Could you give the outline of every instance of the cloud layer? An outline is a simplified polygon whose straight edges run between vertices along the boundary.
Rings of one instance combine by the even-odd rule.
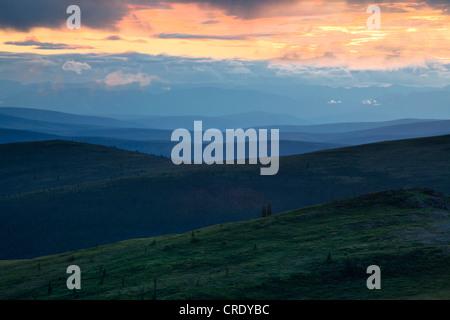
[[[8,45],[23,46],[32,46],[36,48],[36,49],[45,50],[64,50],[87,49],[92,49],[92,47],[91,46],[81,45],[74,45],[61,43],[41,42],[35,38],[34,37],[30,37],[22,41],[7,41],[3,43]]]
[[[28,82],[94,82],[112,87],[135,84],[143,88],[157,86],[162,87],[193,86],[208,86],[250,88],[262,88],[274,86],[294,88],[301,85],[326,85],[336,87],[375,86],[386,86],[399,85],[419,87],[442,87],[450,84],[450,64],[432,60],[426,60],[421,64],[389,70],[376,69],[372,70],[353,70],[347,65],[328,67],[320,67],[312,63],[302,65],[264,60],[225,59],[221,60],[132,53],[120,54],[59,54],[55,55],[15,54],[2,52],[0,56],[0,78]],[[371,97],[362,96],[358,103]],[[340,101],[340,97],[336,96],[329,99]]]
[[[27,31],[34,27],[40,27],[57,28],[64,24],[69,16],[66,12],[67,7],[75,3],[71,0],[16,0],[12,1],[0,1],[0,28],[9,28],[23,31]],[[87,0],[77,0],[76,3],[81,9],[82,24],[91,28],[104,29],[114,28],[116,23],[122,19],[129,11],[126,1],[114,0],[97,0],[93,1]]]
[[[215,9],[223,11],[226,15],[238,17],[242,19],[251,19],[264,17],[301,16],[315,15],[335,11],[336,5],[344,2],[340,0],[327,0],[323,1],[305,0],[194,0],[100,0],[93,1],[86,0],[77,0],[76,4],[81,8],[82,25],[96,29],[115,29],[118,23],[135,8],[150,10],[155,9],[171,9],[171,4],[195,4],[206,10]],[[68,17],[66,10],[68,6],[74,4],[72,0],[16,0],[0,2],[0,28],[5,29],[9,28],[22,31],[27,31],[34,27],[57,28],[64,24]],[[441,10],[445,14],[449,13],[450,2],[446,0],[423,0],[395,1],[386,2],[381,0],[347,0],[347,10],[355,10],[358,6],[362,7],[371,4],[381,4],[386,5],[386,10],[400,10],[398,4],[406,4],[411,7],[419,8],[425,6],[429,6]],[[216,20],[209,19],[204,24],[215,24]]]
[[[76,74],[81,74],[83,70],[90,70],[91,68],[91,66],[90,65],[86,63],[78,62],[71,60],[70,61],[66,61],[62,66],[62,69],[66,71],[72,71],[78,73]]]
[[[128,73],[118,70],[107,75],[102,79],[97,80],[97,83],[101,83],[111,87],[120,86],[136,83],[142,87],[149,86],[154,80],[158,80],[158,77],[152,76],[145,73],[140,72],[136,73]]]

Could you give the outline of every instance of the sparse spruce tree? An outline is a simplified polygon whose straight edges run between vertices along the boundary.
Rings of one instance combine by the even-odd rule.
[[[272,210],[271,203],[269,203],[267,207],[267,216],[271,216],[272,214]]]
[[[143,283],[142,285],[141,300],[144,300],[145,298],[145,286]]]
[[[104,279],[106,276],[106,269],[102,269],[104,270],[102,271],[99,283],[99,285],[103,285],[104,281]]]
[[[266,215],[266,209],[265,205],[263,205],[262,210],[262,215],[261,215],[263,218],[266,217],[267,213]]]

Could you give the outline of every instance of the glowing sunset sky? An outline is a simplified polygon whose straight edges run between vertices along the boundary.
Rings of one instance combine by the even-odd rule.
[[[0,51],[45,54],[78,53],[121,53],[131,51],[148,54],[165,54],[178,56],[205,57],[219,59],[235,57],[252,60],[269,59],[321,66],[337,66],[346,65],[353,69],[389,69],[414,65],[420,66],[426,61],[440,61],[447,64],[450,59],[450,1],[393,1],[283,0],[214,1],[210,0],[170,0],[86,1],[22,1],[0,4]],[[65,9],[71,4],[78,4],[81,9],[82,30],[68,30],[66,26],[67,13]],[[370,4],[377,4],[381,9],[381,29],[370,31],[365,23],[370,15],[365,11]]]

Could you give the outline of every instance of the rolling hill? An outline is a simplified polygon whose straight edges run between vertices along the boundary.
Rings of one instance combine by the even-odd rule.
[[[201,119],[207,128],[216,128],[220,130],[225,130],[231,128],[242,128],[266,126],[273,125],[277,126],[284,125],[305,125],[310,123],[294,116],[264,112],[248,112],[238,114],[218,116],[215,117],[199,115],[167,116],[147,116],[143,115],[137,116],[120,116],[121,118],[142,124],[149,128],[172,130],[179,128],[188,128],[192,127],[193,122]]]
[[[324,143],[324,142],[348,145],[353,145],[364,144],[382,141],[406,139],[450,134],[450,120],[445,120],[427,121],[425,120],[420,122],[403,123],[385,126],[380,126],[369,129],[343,132],[330,132],[324,133],[287,131],[290,127],[285,127],[285,130],[280,131],[280,139],[294,141],[306,141]],[[324,128],[328,128],[334,124],[320,125]]]
[[[89,116],[65,113],[61,112],[28,108],[0,107],[0,114],[12,116],[14,117],[47,122],[65,124],[72,124],[96,126],[111,127],[123,127],[127,128],[132,127],[140,127],[138,123],[124,121],[112,118],[93,116]]]
[[[198,115],[186,116],[187,115],[176,116],[122,115],[116,115],[111,117],[73,114],[55,111],[29,108],[7,107],[0,107],[0,115],[5,115],[25,119],[53,123],[75,125],[82,125],[112,128],[143,128],[152,129],[173,130],[179,128],[190,128],[195,120],[202,120],[207,124],[209,128],[216,128],[223,130],[230,128],[240,128],[253,127],[266,125],[305,125],[310,123],[299,118],[289,115],[264,112],[250,112],[219,116],[214,117]]]
[[[178,143],[166,140],[152,140],[148,141],[142,140],[129,140],[104,137],[60,137],[61,139],[109,146],[131,151],[137,151],[148,154],[159,155],[170,158],[173,147]],[[283,156],[301,154],[317,151],[342,147],[343,145],[339,144],[298,141],[291,141],[281,140],[279,143],[279,155]],[[246,153],[248,156],[248,143],[246,146]],[[226,145],[224,145],[224,155],[226,151]],[[204,147],[208,144],[203,144]]]
[[[106,128],[101,126],[96,126],[84,124],[72,124],[52,122],[43,121],[24,118],[2,114],[0,112],[0,128],[7,129],[30,131],[49,134],[56,135],[70,135],[77,132],[84,132],[85,130],[104,129]]]
[[[388,127],[396,125],[405,124],[410,124],[414,123],[427,122],[438,121],[440,120],[426,119],[399,119],[397,120],[388,121],[368,122],[349,122],[335,123],[319,124],[299,125],[263,126],[259,126],[262,128],[275,129],[279,129],[284,132],[319,133],[343,133],[348,132],[365,130],[383,127]]]
[[[0,299],[158,299],[335,299],[449,299],[450,250],[450,199],[431,189],[413,188],[405,190],[393,190],[336,200],[330,203],[299,209],[249,221],[216,225],[182,234],[131,240],[98,247],[28,260],[0,261]],[[66,288],[66,268],[73,263],[81,268],[81,290],[73,291]],[[381,267],[381,290],[368,290],[366,286],[367,268],[370,264]]]
[[[101,145],[130,151],[134,151],[153,155],[162,156],[170,158],[173,147],[179,142],[173,142],[169,139],[163,140],[133,140],[105,137],[73,136],[75,137],[54,135],[24,130],[0,129],[0,144],[20,142],[59,140],[83,142],[93,144]],[[343,145],[338,144],[296,141],[282,141],[279,142],[279,154],[282,156],[307,153],[315,151],[342,147]],[[130,137],[133,137],[133,133],[131,130]]]
[[[171,163],[169,159],[97,145],[66,141],[55,140],[49,141],[17,143],[0,145],[0,174],[2,181],[0,188],[0,195],[17,194],[37,190],[45,190],[59,186],[74,185],[87,182],[108,180],[125,176],[135,176],[145,173],[150,175],[164,170],[178,170]]]
[[[263,204],[271,203],[275,213],[325,202],[337,198],[388,189],[416,186],[433,188],[446,193],[450,192],[450,135],[428,138],[394,141],[336,149],[280,158],[280,170],[276,176],[259,176],[259,165],[210,166],[204,165],[187,165],[175,166],[167,159],[86,144],[58,141],[13,144],[0,146],[2,185],[0,204],[0,259],[28,258],[95,246],[127,239],[182,232],[223,222],[240,221],[258,217]]]
[[[58,136],[30,131],[23,130],[5,129],[0,128],[0,144],[5,144],[19,142],[43,141],[46,140],[54,140],[58,138]]]
[[[11,137],[5,129],[0,134],[0,141],[9,142],[32,141],[34,136],[36,141],[44,140],[42,134],[52,135],[54,139],[71,140],[118,147],[123,149],[159,155],[170,156],[171,149],[175,144],[170,141],[173,128],[184,128],[193,131],[193,120],[204,120],[203,128],[218,128],[222,130],[229,128],[242,128],[255,127],[274,128],[280,130],[280,155],[291,155],[338,147],[383,141],[423,137],[450,134],[450,120],[402,119],[393,121],[375,122],[338,123],[316,125],[287,125],[294,123],[301,123],[305,121],[295,117],[264,112],[253,112],[211,117],[199,116],[125,116],[127,121],[110,118],[70,114],[52,111],[23,108],[9,108],[1,107],[0,112],[0,128],[15,130],[30,131],[30,134],[11,132]]]

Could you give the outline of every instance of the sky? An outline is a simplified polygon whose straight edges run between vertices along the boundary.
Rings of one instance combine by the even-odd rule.
[[[53,66],[57,64],[62,78],[69,73],[73,78],[91,75],[91,80],[115,86],[133,82],[148,86],[164,78],[164,74],[142,69],[139,65],[133,64],[134,71],[130,70],[129,55],[133,53],[155,57],[178,57],[180,65],[191,60],[197,69],[211,68],[211,62],[226,61],[226,72],[244,78],[254,73],[256,66],[265,72],[263,76],[296,76],[314,82],[339,83],[344,86],[365,85],[390,85],[394,84],[442,86],[450,85],[450,0],[363,1],[351,0],[101,0],[17,0],[0,1],[0,71],[12,79],[23,81],[41,77],[50,79],[54,73]],[[93,69],[92,60],[94,56],[99,60],[106,57],[123,61],[123,65],[115,69],[105,68],[101,74]],[[81,29],[69,30],[66,22],[71,14],[66,12],[68,5],[78,5],[81,10]],[[371,5],[378,5],[381,11],[381,24],[379,29],[369,29],[366,22],[371,15],[366,9]],[[23,63],[14,71],[9,63],[15,59]],[[204,60],[206,65],[197,65]],[[216,74],[224,71],[215,69]],[[175,63],[170,59],[173,68]]]
[[[445,0],[407,1],[271,0],[117,0],[77,1],[55,0],[14,0],[0,3],[0,51],[37,53],[41,54],[68,53],[119,53],[130,51],[148,54],[165,54],[177,56],[208,57],[217,59],[238,58],[253,60],[281,60],[300,63],[313,63],[320,66],[330,66],[347,65],[353,69],[382,69],[424,64],[427,59],[446,62],[450,59],[450,2]],[[69,30],[65,22],[69,16],[65,11],[70,4],[77,4],[81,10],[81,30]],[[381,29],[370,29],[366,26],[370,14],[366,10],[370,4],[377,4],[381,10]]]

